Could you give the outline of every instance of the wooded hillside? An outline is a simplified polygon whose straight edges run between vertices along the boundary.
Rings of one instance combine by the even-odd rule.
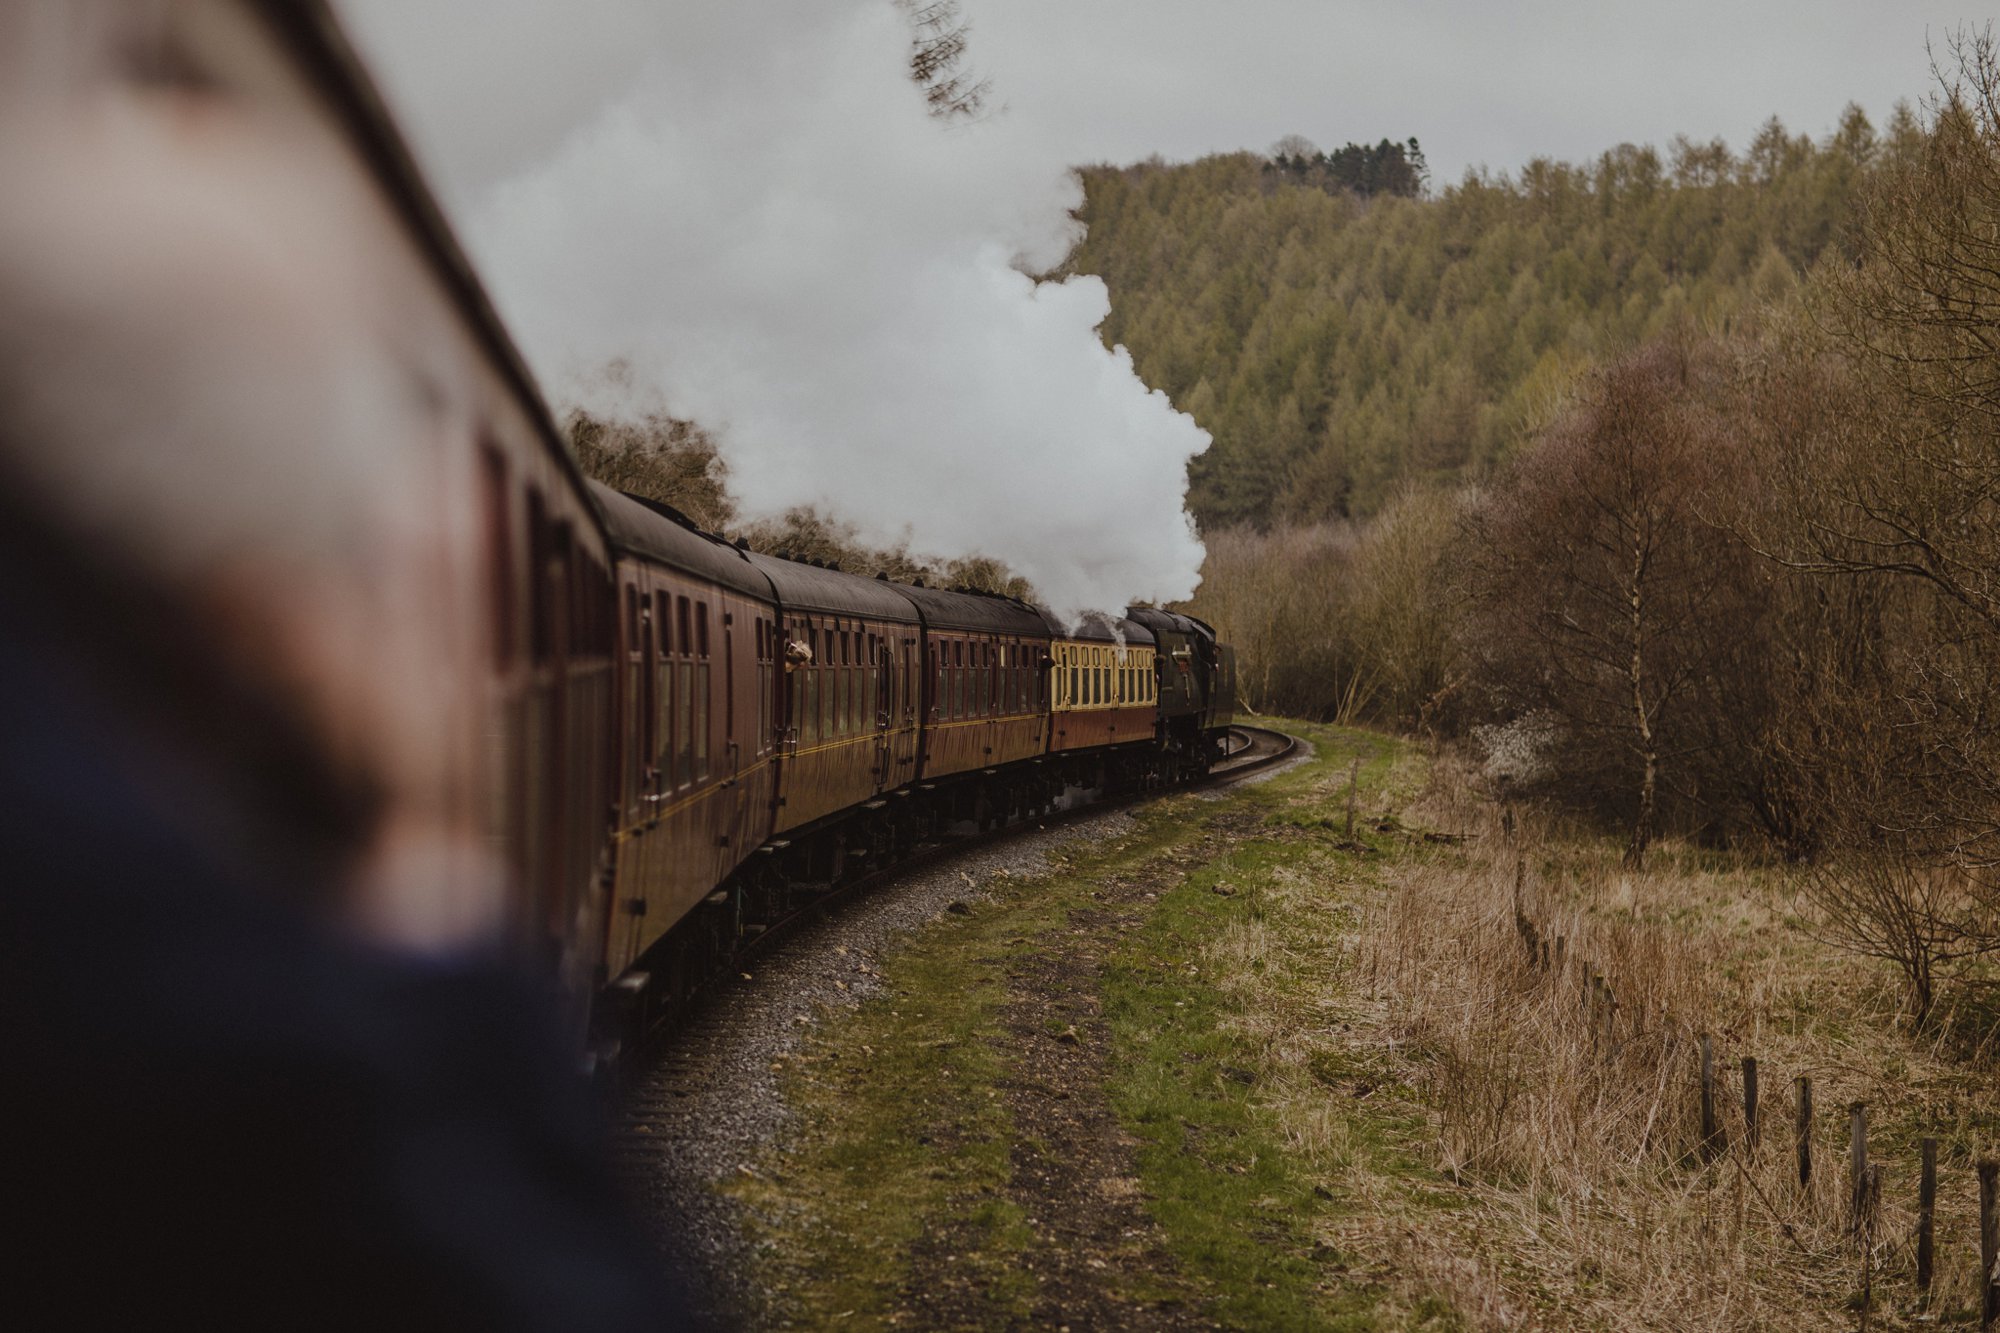
[[[1113,297],[1104,337],[1131,350],[1139,373],[1212,433],[1216,443],[1192,468],[1191,508],[1204,529],[1376,513],[1404,478],[1454,479],[1481,474],[1542,424],[1579,373],[1690,316],[1703,328],[1724,332],[1744,308],[1785,292],[1830,248],[1850,250],[1857,189],[1873,162],[1910,152],[1923,136],[1914,114],[1901,107],[1879,135],[1856,106],[1821,143],[1769,121],[1744,153],[1678,138],[1665,152],[1622,144],[1587,165],[1537,160],[1516,175],[1476,174],[1426,196],[1358,192],[1331,157],[1309,166],[1294,139],[1275,160],[1251,153],[1085,170],[1087,235],[1066,269],[1103,276]]]

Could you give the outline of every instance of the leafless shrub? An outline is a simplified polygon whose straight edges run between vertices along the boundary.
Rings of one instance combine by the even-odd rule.
[[[2000,910],[1990,886],[1961,866],[1931,864],[1891,844],[1877,849],[1846,848],[1838,859],[1814,865],[1805,876],[1805,894],[1817,910],[1820,935],[1848,951],[1893,962],[1903,976],[1911,1019],[1923,1026],[1933,1017],[1939,987],[1951,968],[2000,953]]]

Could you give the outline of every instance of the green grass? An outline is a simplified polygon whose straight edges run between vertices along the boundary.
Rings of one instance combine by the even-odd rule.
[[[1362,732],[1284,723],[1317,746],[1314,759],[1272,780],[1210,800],[1183,793],[1140,808],[1128,836],[1074,847],[1043,877],[996,881],[971,916],[945,916],[880,964],[889,990],[830,1020],[786,1073],[786,1096],[800,1117],[797,1141],[733,1187],[752,1212],[765,1320],[809,1327],[913,1326],[912,1277],[956,1284],[951,1306],[970,1327],[1004,1327],[1029,1318],[1047,1245],[1008,1188],[1018,1134],[1004,1091],[1016,1058],[1004,1020],[1009,975],[1041,950],[1067,948],[1111,878],[1143,878],[1154,900],[1135,899],[1137,926],[1105,942],[1099,990],[1110,1045],[1103,1096],[1134,1140],[1138,1183],[1171,1264],[1104,1273],[1127,1300],[1181,1300],[1234,1327],[1265,1329],[1457,1328],[1449,1304],[1338,1243],[1341,1220],[1382,1204],[1354,1197],[1352,1179],[1390,1180],[1414,1215],[1454,1206],[1456,1199],[1413,1149],[1422,1128],[1377,1058],[1345,1049],[1333,1022],[1346,997],[1339,953],[1355,895],[1371,890],[1378,865],[1401,856],[1452,854],[1413,839],[1384,813],[1402,808],[1423,776],[1422,760],[1394,740]],[[1359,757],[1361,801],[1352,840],[1344,832],[1349,761]],[[1301,1114],[1328,1140],[1300,1139]],[[1357,1101],[1380,1084],[1392,1095]]]

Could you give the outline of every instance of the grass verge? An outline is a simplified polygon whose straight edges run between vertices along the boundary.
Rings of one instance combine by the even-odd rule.
[[[1366,732],[1297,725],[1314,758],[1262,784],[1151,802],[1110,838],[1073,845],[1040,874],[991,881],[969,916],[945,916],[881,961],[886,990],[826,1019],[786,1077],[799,1132],[733,1188],[749,1208],[760,1254],[761,1324],[796,1327],[1405,1329],[1815,1329],[1857,1325],[1865,1259],[1872,1327],[1945,1327],[1967,1320],[1978,1274],[1971,1164],[2000,1138],[2000,1108],[1986,1055],[1898,1030],[1892,978],[1817,943],[1779,867],[1669,844],[1638,874],[1620,866],[1618,845],[1529,810],[1507,818],[1475,793],[1463,765]],[[1846,1107],[1867,1102],[1884,1203],[1865,1244],[1849,1234],[1844,1178]],[[1916,1141],[1941,1137],[1937,1288],[1920,1299],[1910,1279]],[[1798,1189],[1790,1149],[1791,1077],[1815,1079],[1817,1177]],[[1704,1152],[1695,1113],[1700,1035],[1716,1052],[1723,1151]],[[1764,1135],[1753,1151],[1737,1072],[1744,1054],[1763,1063]]]

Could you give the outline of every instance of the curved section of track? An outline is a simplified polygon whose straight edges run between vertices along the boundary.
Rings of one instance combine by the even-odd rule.
[[[1295,754],[1299,744],[1296,739],[1284,733],[1265,728],[1245,726],[1231,726],[1226,732],[1224,760],[1211,770],[1207,782],[1228,781],[1279,763]]]

